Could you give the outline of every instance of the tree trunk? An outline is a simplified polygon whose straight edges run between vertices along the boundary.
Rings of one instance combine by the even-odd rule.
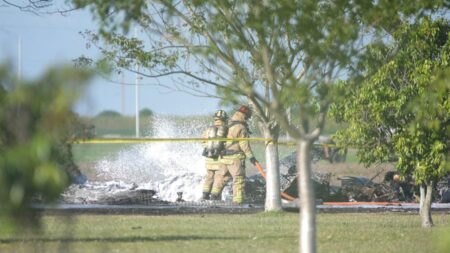
[[[265,207],[265,211],[278,211],[282,210],[281,200],[280,193],[280,181],[279,164],[278,149],[277,138],[278,138],[277,134],[273,134],[266,128],[264,132],[264,137],[267,138],[273,139],[274,141],[267,144],[265,149],[266,165],[266,192]]]
[[[420,207],[420,214],[423,228],[430,228],[434,225],[433,224],[431,213],[432,196],[433,188],[433,183],[432,181],[424,183],[419,187],[421,187],[420,192],[421,192]]]
[[[421,184],[420,187],[420,202],[419,211],[421,217],[424,208],[425,198],[426,192],[424,184]]]
[[[300,200],[300,241],[299,239],[300,253],[316,253],[316,230],[315,213],[316,209],[315,202],[315,195],[311,178],[312,173],[311,164],[311,152],[312,142],[307,140],[298,140],[297,166],[299,175],[298,185]]]

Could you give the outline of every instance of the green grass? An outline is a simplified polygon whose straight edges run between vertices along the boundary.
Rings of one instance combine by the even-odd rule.
[[[89,163],[98,161],[107,157],[112,157],[116,156],[119,152],[124,150],[129,149],[134,145],[143,145],[141,144],[118,144],[114,143],[102,144],[88,144],[85,143],[81,144],[73,144],[73,151],[74,159],[76,163]],[[263,162],[265,158],[264,143],[260,142],[252,142],[252,148],[256,157]],[[279,150],[280,158],[282,158],[286,155],[295,150],[295,147],[289,146],[279,146]],[[198,150],[199,154],[201,154],[201,150]]]
[[[262,213],[258,214],[234,215],[184,215],[162,216],[100,215],[59,216],[43,216],[41,231],[13,233],[0,232],[0,252],[253,252],[298,252],[298,215],[294,213]],[[317,218],[318,230],[318,252],[420,252],[449,252],[449,244],[445,249],[450,229],[450,215],[434,215],[435,227],[430,230],[421,229],[418,215],[383,213],[381,214],[319,214]]]
[[[131,137],[135,136],[135,117],[129,116],[120,116],[116,117],[106,116],[101,117],[81,117],[80,120],[83,123],[87,125],[95,125],[95,134],[97,137],[110,136],[114,136]],[[146,135],[150,134],[148,127],[153,122],[151,117],[140,117],[140,123],[141,135]]]
[[[141,144],[120,144],[116,143],[94,144],[88,144],[85,143],[81,144],[73,144],[73,153],[75,161],[81,163],[86,163],[95,162],[105,158],[106,157],[112,157],[117,155],[120,151],[125,150],[130,148],[134,145],[143,145]],[[256,157],[263,163],[265,159],[265,146],[263,142],[252,142],[251,145],[253,151]],[[294,152],[296,147],[288,145],[279,145],[279,155],[280,159],[281,159],[292,152]],[[347,156],[347,163],[358,163],[355,150],[349,149]],[[200,149],[199,153],[202,151]]]
[[[346,158],[346,162],[349,163],[359,163],[359,161],[356,154],[357,150],[355,149],[348,149],[347,155]]]
[[[137,144],[74,144],[72,147],[74,157],[74,161],[79,164],[84,163],[89,163],[96,162],[102,159],[110,157],[115,157],[120,151],[128,149],[132,147],[132,146]]]
[[[255,157],[263,162],[265,161],[265,146],[264,142],[251,142],[252,152],[253,150]],[[279,145],[279,155],[280,159],[281,159],[292,152],[294,152],[296,147],[295,146],[283,145]]]

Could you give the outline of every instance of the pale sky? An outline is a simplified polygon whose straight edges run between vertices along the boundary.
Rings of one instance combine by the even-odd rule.
[[[0,7],[0,62],[10,61],[13,65],[16,72],[18,64],[18,46],[19,36],[21,40],[21,76],[25,79],[35,78],[41,75],[46,69],[55,64],[70,63],[76,58],[82,55],[95,58],[100,54],[93,48],[86,49],[86,42],[79,32],[86,30],[96,30],[96,23],[92,18],[89,11],[74,11],[64,16],[57,14],[39,16],[10,7]],[[121,85],[109,82],[99,77],[89,87],[74,109],[78,113],[82,115],[93,116],[104,110],[114,110],[129,115],[135,115],[135,87],[127,85],[122,89]],[[151,86],[141,86],[139,99],[140,103],[139,108],[148,108],[157,113],[179,115],[194,115],[211,113],[218,109],[218,100],[214,99],[195,97],[179,92],[169,92],[162,88]],[[127,75],[124,81],[128,83],[135,83],[135,75]],[[152,83],[148,80],[142,80],[142,83]],[[122,101],[122,93],[124,98]]]

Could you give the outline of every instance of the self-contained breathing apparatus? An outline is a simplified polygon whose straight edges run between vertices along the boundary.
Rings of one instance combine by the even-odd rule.
[[[203,156],[210,158],[216,159],[222,155],[225,147],[225,141],[213,140],[215,141],[208,141],[206,146],[203,151]],[[218,138],[226,138],[228,131],[228,127],[225,125],[213,125],[207,128],[207,139]],[[219,110],[215,113],[214,118],[216,120],[220,120],[226,122],[228,116],[225,111]]]
[[[203,153],[204,156],[209,158],[213,158],[215,159],[223,155],[223,153],[225,145],[225,141],[221,141],[216,140],[212,141],[208,141]],[[227,126],[222,125],[220,126],[210,126],[207,130],[207,137],[208,139],[217,138],[226,138],[228,130]]]

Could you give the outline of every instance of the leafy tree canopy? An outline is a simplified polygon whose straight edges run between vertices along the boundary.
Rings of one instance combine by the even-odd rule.
[[[98,0],[73,0],[76,7],[88,7],[100,21],[101,27],[99,33],[85,32],[89,41],[100,46],[106,61],[118,68],[134,71],[136,65],[142,66],[144,75],[152,78],[172,74],[181,74],[188,78],[181,78],[176,89],[188,89],[192,92],[225,98],[234,104],[238,103],[239,96],[247,97],[258,105],[282,116],[288,107],[297,107],[301,114],[301,123],[308,129],[306,118],[311,122],[326,111],[331,100],[338,95],[334,88],[336,80],[343,78],[348,66],[360,60],[362,49],[369,40],[379,39],[382,45],[384,35],[395,32],[403,22],[414,22],[427,13],[446,5],[445,0],[433,1],[318,1],[308,0],[287,2],[274,0],[268,1],[185,1],[177,2],[166,0],[122,2]],[[140,27],[149,37],[148,43],[125,35],[131,25]],[[293,135],[296,131],[287,125],[287,117],[278,117],[278,121]],[[264,92],[268,84],[272,93],[267,97]],[[207,90],[204,84],[212,85],[213,89]]]
[[[152,117],[154,114],[152,110],[148,108],[145,108],[141,109],[139,113],[141,117]]]
[[[352,73],[355,77],[353,82],[344,83],[346,94],[345,99],[333,105],[331,110],[338,119],[349,123],[348,128],[339,132],[337,138],[341,144],[357,148],[359,158],[368,165],[377,162],[396,160],[397,168],[404,174],[412,173],[418,183],[434,180],[444,175],[450,171],[448,164],[450,126],[450,105],[448,96],[450,92],[450,41],[449,37],[450,25],[449,20],[425,18],[419,23],[411,25],[406,23],[392,35],[394,41],[389,45],[373,44],[367,49],[367,58],[363,61],[359,62],[360,66]]]

